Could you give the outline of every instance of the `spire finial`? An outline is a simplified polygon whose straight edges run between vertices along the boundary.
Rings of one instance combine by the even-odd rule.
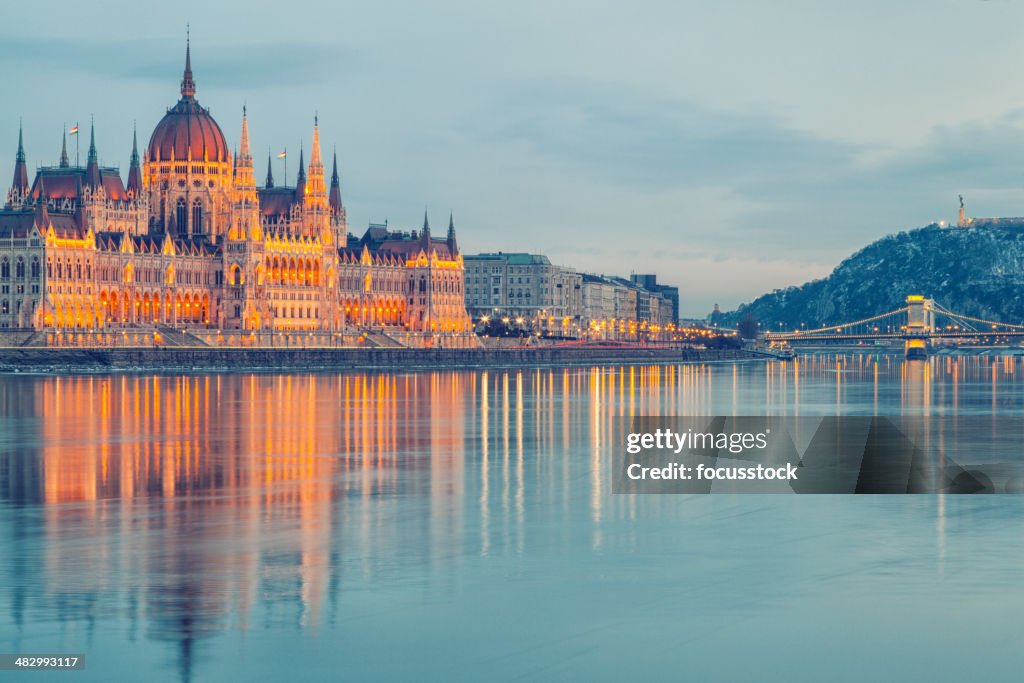
[[[423,229],[424,234],[429,235],[430,229],[427,209],[425,206]]]
[[[274,187],[274,182],[272,172],[272,154],[270,149],[268,146],[268,164],[266,181],[265,186],[268,190],[269,189]]]
[[[195,85],[192,73],[190,57],[190,28],[187,24],[186,56],[185,67],[183,77],[181,84],[181,94],[183,98],[192,98],[195,94]]]

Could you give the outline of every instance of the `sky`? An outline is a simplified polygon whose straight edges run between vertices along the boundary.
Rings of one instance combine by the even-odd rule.
[[[716,302],[726,310],[768,291],[824,276],[845,257],[880,236],[955,217],[961,193],[970,216],[1024,216],[1024,48],[1019,39],[1024,3],[972,0],[718,2],[565,0],[486,3],[471,0],[242,2],[58,2],[4,3],[0,10],[0,65],[6,80],[0,103],[0,182],[9,185],[21,119],[30,167],[57,163],[62,128],[80,123],[83,161],[90,118],[94,118],[100,162],[127,170],[133,124],[142,144],[178,95],[188,23],[197,94],[235,146],[246,104],[258,178],[265,177],[267,152],[288,148],[289,180],[293,182],[300,143],[308,150],[316,114],[326,158],[337,149],[350,233],[361,235],[370,221],[417,229],[427,208],[434,230],[443,230],[452,211],[463,252],[522,251],[547,254],[555,263],[602,274],[657,273],[660,281],[680,286],[683,316],[704,316]],[[282,182],[285,162],[274,160],[275,180]]]

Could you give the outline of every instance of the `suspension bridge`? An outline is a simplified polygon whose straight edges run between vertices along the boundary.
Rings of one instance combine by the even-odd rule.
[[[1012,340],[1024,340],[1024,325],[982,319],[953,312],[933,300],[920,295],[907,296],[905,305],[900,308],[860,320],[812,329],[787,332],[765,332],[764,341],[770,345],[779,346],[814,343],[837,344],[848,342],[881,342],[903,340],[907,359],[927,358],[929,345],[942,340],[961,341],[965,343],[983,343],[987,345],[1009,345]]]

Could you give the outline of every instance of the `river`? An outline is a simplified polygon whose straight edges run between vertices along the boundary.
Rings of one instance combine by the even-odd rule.
[[[1024,496],[614,495],[610,469],[621,415],[1024,415],[1024,358],[949,355],[911,363],[887,354],[805,355],[793,362],[443,372],[40,376],[0,375],[0,653],[85,653],[86,671],[32,674],[33,680],[157,681],[292,680],[831,680],[1018,680],[1024,664],[1020,632],[1024,610]]]

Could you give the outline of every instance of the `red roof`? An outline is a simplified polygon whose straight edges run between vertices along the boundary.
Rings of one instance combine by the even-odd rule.
[[[44,168],[39,171],[33,184],[30,197],[34,200],[38,200],[39,193],[40,176],[43,176],[46,197],[51,200],[75,199],[79,197],[81,190],[85,185],[86,168],[81,167],[69,168]],[[101,168],[100,173],[101,183],[109,199],[120,201],[127,199],[127,194],[122,180],[117,170],[113,168]]]
[[[177,160],[189,159],[199,161],[206,160],[220,162],[229,162],[229,149],[224,134],[207,109],[202,108],[194,99],[184,98],[171,108],[157,125],[151,136],[148,149],[148,160],[153,161],[163,161],[170,160],[172,156]]]

